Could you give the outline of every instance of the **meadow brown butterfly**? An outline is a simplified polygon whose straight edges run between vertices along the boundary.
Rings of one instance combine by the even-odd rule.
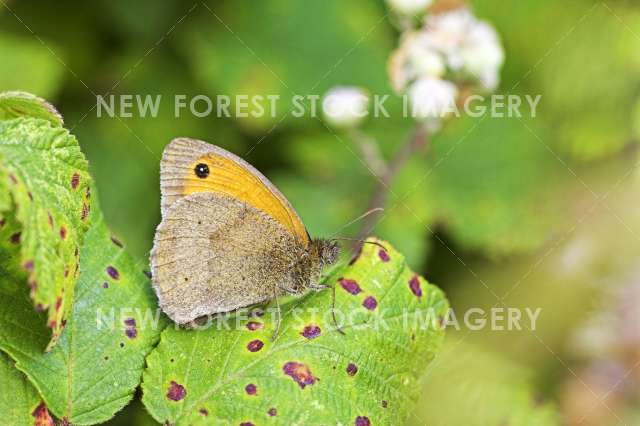
[[[320,239],[311,239],[303,223],[289,202],[273,184],[257,170],[240,158],[221,148],[198,140],[180,138],[172,141],[165,149],[161,163],[161,204],[162,220],[156,231],[151,257],[152,281],[162,309],[177,324],[187,324],[202,316],[233,311],[240,308],[268,301],[287,294],[301,295],[313,290],[318,291],[327,288],[319,283],[323,266],[334,263],[339,255],[337,242]]]

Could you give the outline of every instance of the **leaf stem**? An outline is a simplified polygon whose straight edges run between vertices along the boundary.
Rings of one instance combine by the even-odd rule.
[[[358,128],[350,129],[350,137],[356,142],[366,164],[376,176],[385,176],[388,172],[388,167],[386,161],[380,151],[377,141],[372,137],[368,135]]]
[[[414,154],[424,151],[428,147],[430,142],[429,133],[425,125],[419,123],[411,136],[387,166],[384,174],[380,175],[372,196],[368,206],[368,210],[379,208],[384,208],[389,197],[394,180]],[[367,216],[358,235],[358,240],[364,240],[373,230],[377,224],[383,212]]]

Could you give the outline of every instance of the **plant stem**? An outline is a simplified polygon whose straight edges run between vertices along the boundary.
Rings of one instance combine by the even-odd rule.
[[[369,211],[378,208],[384,208],[387,202],[394,180],[414,154],[423,151],[428,145],[430,140],[428,132],[424,125],[418,125],[412,135],[402,148],[397,153],[388,166],[386,172],[378,180],[368,207]],[[368,215],[364,221],[358,236],[358,240],[364,240],[373,230],[377,224],[383,212],[378,212]]]
[[[373,138],[369,136],[359,129],[355,128],[350,131],[350,137],[356,142],[365,162],[371,170],[376,176],[385,176],[388,172],[387,164],[380,151],[377,141]]]

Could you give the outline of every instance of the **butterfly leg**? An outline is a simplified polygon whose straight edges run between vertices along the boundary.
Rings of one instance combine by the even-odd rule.
[[[331,307],[332,315],[332,319],[336,329],[340,334],[345,335],[346,334],[339,325],[337,321],[335,311],[336,313],[336,290],[335,286],[328,285],[324,284],[319,284],[313,287],[309,287],[313,290],[319,291],[326,289],[331,288],[332,292],[332,303]]]
[[[337,331],[342,335],[346,335],[346,334],[341,328],[337,322],[336,316],[335,314],[336,294],[336,289],[334,284],[332,287],[331,285],[332,291],[332,318]]]

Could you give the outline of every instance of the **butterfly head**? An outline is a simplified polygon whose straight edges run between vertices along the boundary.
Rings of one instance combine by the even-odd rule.
[[[321,266],[330,265],[336,262],[338,258],[340,253],[340,249],[337,241],[333,240],[317,239],[311,243],[315,246],[314,248],[317,253],[320,260]]]

